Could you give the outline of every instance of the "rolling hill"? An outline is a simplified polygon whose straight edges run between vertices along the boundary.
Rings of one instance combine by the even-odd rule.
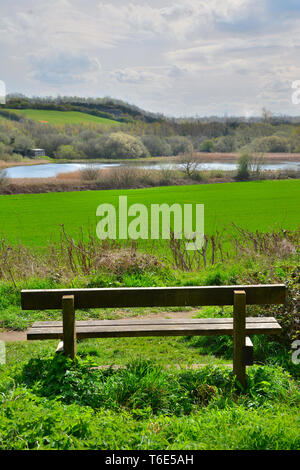
[[[74,124],[91,123],[104,125],[109,126],[120,126],[120,122],[114,120],[96,116],[76,111],[59,111],[53,110],[31,109],[7,109],[6,107],[6,111],[14,113],[25,117],[26,118],[43,123],[56,124]]]

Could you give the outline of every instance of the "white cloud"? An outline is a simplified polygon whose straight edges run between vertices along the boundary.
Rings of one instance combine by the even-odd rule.
[[[6,81],[8,91],[18,91],[30,94],[59,94],[63,93],[100,96],[109,95],[126,100],[153,111],[176,115],[209,114],[237,113],[259,111],[264,106],[277,112],[285,110],[299,114],[290,104],[290,83],[300,78],[300,68],[298,60],[300,43],[299,17],[300,11],[292,0],[285,11],[284,1],[250,0],[135,0],[127,2],[120,0],[57,0],[47,1],[20,0],[3,5],[0,23],[0,78]]]

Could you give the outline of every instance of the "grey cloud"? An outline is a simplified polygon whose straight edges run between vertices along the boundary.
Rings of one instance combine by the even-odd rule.
[[[300,42],[299,18],[300,10],[300,1],[286,0],[151,0],[89,0],[85,2],[81,0],[19,0],[15,2],[3,2],[0,24],[1,47],[0,78],[14,85],[14,91],[36,94],[63,93],[100,96],[109,95],[132,102],[151,111],[163,112],[169,115],[223,113],[225,108],[231,113],[255,110],[259,112],[265,104],[275,112],[282,104],[281,99],[289,82],[300,79],[300,67],[298,59]]]
[[[31,75],[34,79],[51,84],[72,84],[81,82],[86,80],[89,75],[99,73],[101,67],[99,61],[95,58],[91,58],[84,54],[72,54],[65,52],[67,53],[60,53],[53,55],[38,56],[32,55],[30,58],[32,69]]]

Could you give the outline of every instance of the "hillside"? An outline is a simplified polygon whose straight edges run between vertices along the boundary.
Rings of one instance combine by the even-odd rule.
[[[96,116],[76,111],[61,111],[49,110],[27,109],[22,110],[16,109],[6,108],[6,111],[12,112],[21,116],[41,123],[58,124],[77,124],[92,123],[104,125],[109,126],[119,126],[120,122],[114,120]]]
[[[6,104],[1,108],[24,110],[30,109],[60,111],[75,111],[103,118],[115,120],[122,122],[133,122],[136,120],[140,120],[151,123],[162,120],[162,116],[149,112],[143,110],[138,107],[122,101],[111,98],[93,98],[71,97],[59,97],[55,98],[49,97],[44,98],[42,97],[31,98],[21,95],[7,95]]]

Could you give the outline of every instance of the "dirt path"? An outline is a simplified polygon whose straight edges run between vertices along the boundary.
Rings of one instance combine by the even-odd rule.
[[[0,332],[0,341],[9,342],[22,341],[26,341],[26,335],[27,331],[18,331],[10,330],[6,330],[2,332]]]

